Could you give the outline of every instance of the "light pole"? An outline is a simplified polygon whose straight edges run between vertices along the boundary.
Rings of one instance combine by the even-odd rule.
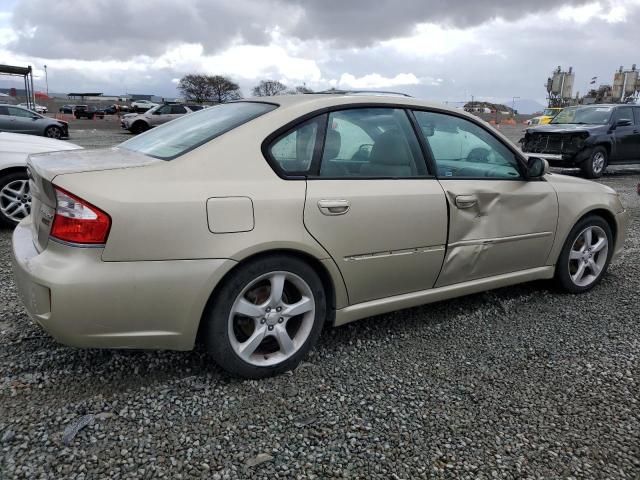
[[[48,80],[47,66],[45,63],[44,68],[45,73],[46,89],[46,93],[47,97],[49,97]]]
[[[512,98],[512,115],[515,116],[515,100],[520,98],[519,96],[515,96],[513,97]]]

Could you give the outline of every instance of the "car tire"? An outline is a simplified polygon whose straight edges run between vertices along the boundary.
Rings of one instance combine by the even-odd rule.
[[[257,379],[275,375],[294,369],[317,342],[327,315],[327,302],[323,285],[317,273],[307,263],[294,257],[275,255],[239,267],[225,280],[212,298],[204,318],[203,339],[210,354],[218,365],[233,375],[246,378]]]
[[[598,284],[608,269],[614,246],[612,230],[608,223],[600,216],[590,215],[580,220],[573,228],[566,240],[556,266],[555,279],[558,286],[565,291],[572,293],[582,293],[590,290]]]
[[[135,134],[139,134],[149,130],[149,127],[147,123],[141,120],[140,120],[133,123],[130,129],[131,132]]]
[[[26,171],[16,171],[0,176],[0,225],[12,228],[16,226],[22,218],[24,218],[30,212],[31,200],[29,189],[28,179]]]
[[[608,162],[608,154],[606,149],[602,146],[598,146],[593,149],[590,157],[582,163],[582,170],[586,178],[593,179],[601,177],[607,168]]]
[[[44,132],[44,136],[49,138],[58,139],[62,138],[63,134],[63,130],[59,127],[55,126],[50,126],[46,128]]]

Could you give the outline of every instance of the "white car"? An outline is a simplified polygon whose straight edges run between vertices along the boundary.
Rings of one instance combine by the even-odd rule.
[[[131,108],[135,111],[146,111],[159,105],[159,104],[152,102],[148,100],[138,100],[131,103]]]
[[[75,150],[83,148],[70,142],[31,135],[4,132],[0,132],[0,225],[14,226],[30,213],[31,198],[26,168],[28,155],[32,154],[68,150]]]
[[[32,110],[33,110],[40,114],[44,114],[48,113],[48,110],[46,106],[44,106],[36,104]],[[31,107],[26,103],[22,103],[18,105],[20,106],[28,109]]]
[[[179,104],[163,104],[152,108],[144,113],[135,113],[125,114],[121,120],[121,127],[133,133],[138,134],[157,126],[165,123],[202,108],[199,106],[190,106]]]

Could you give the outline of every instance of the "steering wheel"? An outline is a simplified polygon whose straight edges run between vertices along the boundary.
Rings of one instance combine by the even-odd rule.
[[[490,150],[482,147],[476,147],[471,150],[467,156],[466,161],[476,163],[489,163]]]

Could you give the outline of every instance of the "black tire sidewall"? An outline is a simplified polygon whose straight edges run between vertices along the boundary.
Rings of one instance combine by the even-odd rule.
[[[586,160],[583,166],[583,171],[586,177],[592,179],[601,177],[604,173],[607,167],[608,163],[608,157],[607,150],[601,146],[596,146],[593,150],[588,160]],[[601,171],[596,174],[593,169],[593,159],[597,153],[603,153],[605,160],[604,165]]]
[[[271,256],[239,266],[219,287],[209,303],[204,318],[203,339],[209,352],[218,365],[231,374],[243,377],[256,379],[276,375],[294,369],[317,342],[327,316],[327,305],[326,296],[322,282],[316,272],[306,263],[298,258],[286,256]],[[275,271],[285,271],[295,274],[304,280],[312,290],[315,301],[315,318],[310,334],[302,347],[292,356],[279,364],[267,367],[261,367],[249,364],[237,356],[231,345],[228,334],[228,317],[235,299],[249,283],[260,276]]]
[[[589,215],[580,220],[572,229],[565,242],[557,263],[555,276],[556,282],[561,289],[571,293],[581,293],[586,292],[598,285],[606,273],[613,253],[614,245],[614,237],[610,225],[602,217],[595,215]],[[602,228],[607,236],[608,240],[608,248],[607,259],[600,275],[594,282],[587,286],[582,287],[577,285],[571,280],[569,270],[569,254],[578,234],[589,226],[598,226]]]
[[[26,172],[14,172],[4,175],[0,175],[0,191],[7,184],[13,181],[18,180],[27,180],[28,178]],[[18,222],[13,221],[7,217],[0,211],[0,225],[7,227],[12,228],[16,226]]]

